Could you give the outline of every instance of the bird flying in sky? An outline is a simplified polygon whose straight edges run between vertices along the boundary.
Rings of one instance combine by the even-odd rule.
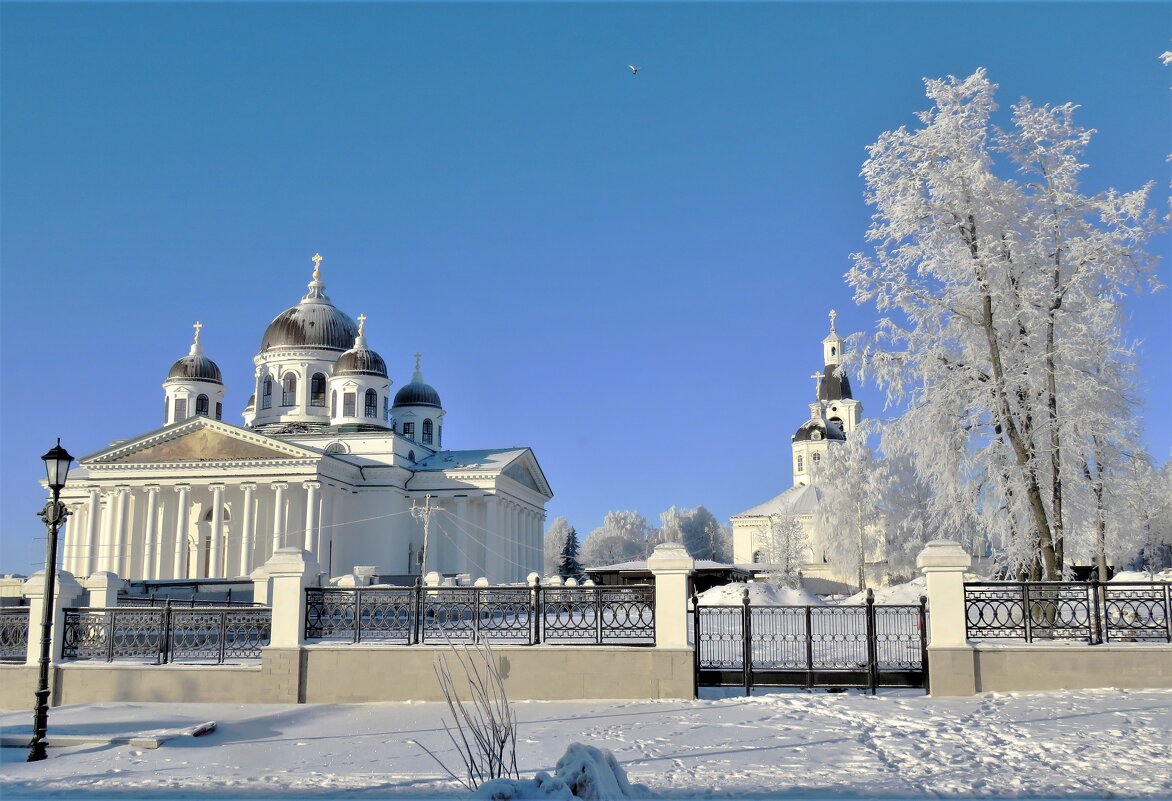
[[[628,64],[628,66],[631,71],[633,76],[637,74],[642,68],[641,66],[631,65],[633,64]]]

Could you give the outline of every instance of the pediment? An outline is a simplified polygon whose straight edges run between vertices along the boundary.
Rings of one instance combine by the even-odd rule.
[[[83,464],[95,465],[223,462],[281,460],[318,458],[319,454],[311,450],[205,418],[189,420],[116,446],[82,460]]]
[[[541,489],[536,478],[530,469],[526,465],[513,463],[504,469],[503,473],[514,480],[530,489],[541,492]]]

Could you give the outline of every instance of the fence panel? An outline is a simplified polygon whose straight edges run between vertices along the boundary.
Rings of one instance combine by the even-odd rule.
[[[133,661],[160,664],[180,661],[219,664],[227,660],[256,659],[261,656],[261,648],[269,642],[271,630],[271,610],[267,608],[225,608],[119,607],[119,608],[64,609],[63,658],[70,660]]]
[[[26,607],[14,607],[16,608],[0,609],[0,662],[25,662],[27,658],[30,608]]]

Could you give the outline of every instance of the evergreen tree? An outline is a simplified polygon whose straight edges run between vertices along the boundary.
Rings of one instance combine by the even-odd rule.
[[[561,550],[558,574],[563,579],[571,578],[580,579],[584,574],[584,570],[578,558],[579,546],[578,536],[574,527],[570,526],[568,530]]]

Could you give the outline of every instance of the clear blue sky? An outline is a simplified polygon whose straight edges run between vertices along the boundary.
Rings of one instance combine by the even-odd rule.
[[[410,379],[411,353],[423,351],[426,377],[443,394],[449,447],[532,446],[556,493],[548,509],[588,533],[609,509],[635,508],[653,520],[669,505],[706,505],[723,520],[789,486],[789,435],[807,416],[828,308],[837,308],[840,333],[871,328],[874,310],[855,306],[841,278],[869,223],[858,174],[867,145],[926,106],[921,79],[988,68],[1004,107],[1018,98],[1082,104],[1081,122],[1100,131],[1090,150],[1089,188],[1168,186],[1172,72],[1156,58],[1171,45],[1172,9],[1167,4],[333,5],[5,5],[0,10],[2,114],[0,345],[0,571],[32,572],[43,557],[41,455],[56,439],[79,456],[161,424],[162,382],[172,361],[186,353],[195,319],[227,385],[225,420],[238,424],[252,384],[252,359],[268,320],[301,297],[317,250],[333,301],[353,316],[365,312],[370,343],[385,357],[397,386]],[[1160,461],[1168,459],[1172,292],[1132,301],[1130,334],[1141,339],[1147,445]],[[856,384],[868,415],[883,409],[875,388]]]

